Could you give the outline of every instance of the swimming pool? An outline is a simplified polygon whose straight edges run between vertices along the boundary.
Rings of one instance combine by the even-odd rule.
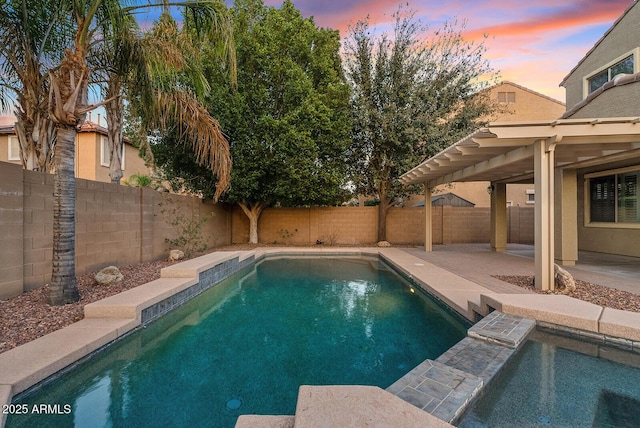
[[[302,384],[362,384],[386,387],[427,358],[435,358],[465,336],[465,325],[455,316],[419,292],[412,292],[411,286],[378,259],[284,258],[265,261],[241,271],[165,316],[123,339],[52,383],[15,401],[18,405],[58,404],[62,414],[10,416],[6,426],[188,426],[233,426],[239,414],[294,414],[298,386]],[[65,414],[66,404],[71,410]]]
[[[458,426],[462,428],[481,427],[545,426],[566,427],[640,427],[640,354],[537,331],[513,359],[481,398],[469,410]]]

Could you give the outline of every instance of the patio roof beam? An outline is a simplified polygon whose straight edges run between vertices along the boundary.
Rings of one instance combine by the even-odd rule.
[[[443,176],[430,181],[430,186],[435,187],[436,185],[459,181],[463,181],[467,178],[485,172],[525,159],[531,158],[533,155],[533,146],[524,146],[473,165],[467,167],[461,170]]]

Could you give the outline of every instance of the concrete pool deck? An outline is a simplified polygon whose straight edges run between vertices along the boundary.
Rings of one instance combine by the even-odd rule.
[[[531,319],[545,327],[636,351],[640,351],[640,314],[605,308],[565,296],[539,295],[495,279],[486,273],[521,275],[531,274],[522,270],[533,269],[532,260],[517,255],[489,252],[492,258],[480,251],[474,255],[471,251],[429,253],[416,249],[386,248],[342,248],[338,247],[306,248],[277,247],[243,251],[219,251],[163,269],[160,279],[86,306],[84,319],[70,326],[8,351],[0,355],[0,403],[9,404],[13,397],[132,330],[166,312],[201,291],[198,284],[203,275],[209,275],[215,281],[247,264],[267,256],[271,257],[306,254],[311,255],[379,255],[416,284],[469,320],[474,321],[494,310],[507,314]],[[377,389],[370,390],[358,389],[358,394],[374,394],[369,401],[363,399],[358,402],[365,406],[379,407],[381,402],[387,402],[400,413],[408,414],[402,403],[380,399],[390,392]],[[595,274],[613,281],[609,284],[623,283],[640,291],[640,279],[628,278],[621,281],[600,271],[581,271],[578,276],[571,269],[578,280]],[[324,426],[327,422],[309,417],[304,425],[297,422],[294,426]],[[311,396],[327,394],[335,396],[341,392],[313,390]],[[355,412],[348,405],[346,412]],[[337,413],[335,417],[348,417]],[[4,426],[4,414],[0,425]]]

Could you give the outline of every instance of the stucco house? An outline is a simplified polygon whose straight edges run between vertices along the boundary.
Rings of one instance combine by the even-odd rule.
[[[566,109],[565,104],[555,99],[525,87],[509,81],[503,81],[486,89],[490,98],[500,104],[500,111],[486,119],[495,122],[507,122],[545,120],[553,120],[564,114]],[[446,186],[440,186],[433,190],[435,194],[453,192],[458,196],[471,202],[478,207],[490,207],[490,197],[486,189],[491,184],[483,180],[474,182],[461,182],[451,183]],[[507,196],[506,200],[507,206],[533,206],[535,199],[535,192],[531,184],[512,184],[507,187]]]
[[[640,257],[640,213],[638,209],[638,183],[640,179],[640,6],[635,0],[560,84],[566,89],[567,110],[559,119],[521,122],[493,122],[469,135],[404,174],[400,179],[405,183],[424,183],[429,201],[432,189],[441,184],[452,182],[487,180],[491,182],[491,245],[496,252],[506,249],[506,185],[512,183],[531,183],[535,190],[535,264],[536,286],[544,290],[553,288],[553,263],[574,264],[578,258],[578,249]],[[431,212],[427,203],[426,214],[426,250],[431,251]]]
[[[76,177],[101,182],[110,182],[109,171],[109,156],[107,140],[107,129],[98,123],[91,122],[91,118],[80,127],[76,137],[75,162]],[[18,138],[14,131],[13,126],[0,127],[0,161],[21,164]],[[138,154],[138,149],[134,147],[125,139],[122,161],[123,179],[127,179],[134,174],[150,175],[150,171]]]

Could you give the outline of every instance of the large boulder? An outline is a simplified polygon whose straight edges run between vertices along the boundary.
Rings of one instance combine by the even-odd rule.
[[[108,266],[97,273],[94,278],[97,283],[101,285],[108,285],[117,282],[122,281],[124,277],[116,266]]]
[[[554,277],[555,289],[563,293],[564,294],[568,294],[576,290],[575,280],[568,271],[556,264],[554,264]]]
[[[185,256],[184,252],[180,250],[175,249],[170,251],[168,260],[171,261],[175,261],[183,259]]]

